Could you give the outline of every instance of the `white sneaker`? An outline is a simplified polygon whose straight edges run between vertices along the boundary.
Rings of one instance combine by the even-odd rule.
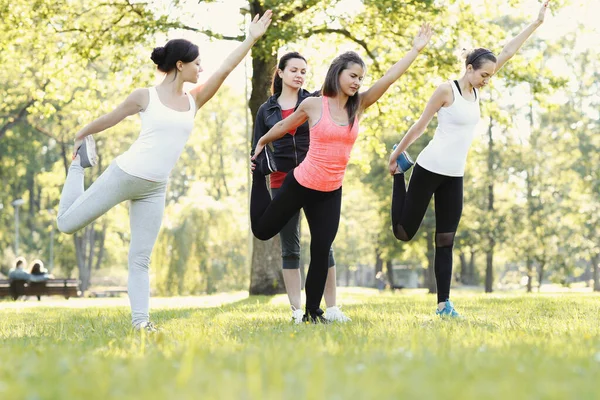
[[[133,327],[137,331],[145,330],[146,332],[151,333],[158,332],[158,328],[151,322],[147,321],[148,322],[143,322],[138,324]]]
[[[294,322],[296,324],[302,324],[303,322],[303,318],[304,314],[303,310],[292,307],[293,308],[292,317],[292,322]]]
[[[92,167],[98,164],[98,159],[98,155],[97,155],[95,142],[91,134],[85,137],[81,146],[76,153],[80,156],[80,163],[81,167],[86,168]]]
[[[340,308],[336,306],[331,306],[333,307],[328,307],[325,312],[324,316],[328,321],[335,322],[348,322],[352,320],[344,314]]]

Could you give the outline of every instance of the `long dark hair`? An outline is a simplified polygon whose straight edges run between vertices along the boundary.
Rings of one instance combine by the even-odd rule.
[[[331,64],[327,73],[322,89],[322,96],[333,97],[342,91],[339,82],[339,75],[352,64],[358,64],[365,70],[365,63],[357,53],[350,51],[348,51],[335,58]],[[350,127],[352,129],[355,118],[358,112],[361,100],[359,93],[357,93],[353,96],[349,97],[345,106],[348,116]]]
[[[279,70],[283,71],[287,65],[288,61],[292,59],[300,59],[307,63],[306,59],[298,52],[289,52],[280,58],[277,68],[274,72],[272,80],[271,91],[272,96],[273,95],[282,93],[283,84],[283,79],[279,76],[278,71]]]
[[[470,64],[473,68],[475,70],[479,70],[486,61],[490,61],[496,63],[497,59],[493,53],[493,52],[488,49],[484,48],[478,48],[470,51],[466,54],[465,65],[466,68]]]
[[[173,39],[168,41],[164,47],[156,47],[152,52],[151,57],[152,61],[156,64],[159,71],[166,73],[168,73],[175,69],[177,61],[181,61],[187,63],[194,61],[199,55],[199,50],[198,46],[187,40],[183,39]]]

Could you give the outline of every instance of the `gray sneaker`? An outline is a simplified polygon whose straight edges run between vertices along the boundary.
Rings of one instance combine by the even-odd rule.
[[[91,134],[85,137],[81,146],[76,153],[80,156],[80,163],[82,168],[87,168],[95,166],[98,162],[98,158],[96,150],[96,144]]]

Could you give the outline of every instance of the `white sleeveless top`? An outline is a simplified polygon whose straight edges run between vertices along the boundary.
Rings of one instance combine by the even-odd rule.
[[[468,151],[474,137],[475,128],[480,118],[479,96],[476,91],[476,101],[467,101],[460,93],[455,83],[450,81],[454,96],[454,102],[448,107],[443,107],[437,112],[438,125],[433,138],[418,156],[416,162],[422,167],[432,172],[442,175],[456,177],[462,177],[464,173]]]
[[[180,112],[167,107],[160,101],[155,87],[150,87],[149,92],[149,103],[145,110],[140,112],[142,127],[139,137],[126,152],[116,158],[117,165],[125,172],[133,176],[151,181],[160,182],[168,180],[169,175],[180,156],[193,128],[196,109],[195,102],[192,96],[188,94],[190,110]]]

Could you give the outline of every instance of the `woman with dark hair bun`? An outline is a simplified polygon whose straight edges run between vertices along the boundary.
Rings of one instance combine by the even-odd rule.
[[[437,286],[437,315],[453,317],[459,316],[449,298],[452,273],[453,249],[454,237],[461,217],[463,205],[463,175],[468,151],[474,136],[475,127],[480,118],[479,97],[478,90],[486,86],[491,78],[518,50],[537,28],[543,23],[548,1],[544,1],[536,19],[506,45],[497,57],[489,49],[479,48],[467,53],[465,63],[466,71],[460,79],[444,83],[436,89],[418,121],[413,125],[395,148],[389,159],[389,170],[394,179],[391,212],[393,234],[400,241],[410,241],[418,230],[432,197],[435,196],[436,229],[434,266]],[[421,136],[436,112],[438,116],[438,126],[433,138],[417,158],[407,191],[404,176],[414,163],[405,151],[417,138]]]
[[[259,109],[254,126],[254,145],[275,125],[292,114],[305,99],[320,95],[320,90],[312,93],[302,88],[307,72],[307,63],[305,58],[297,52],[289,52],[281,57],[272,79],[271,96]],[[283,228],[280,233],[282,265],[284,282],[292,311],[292,321],[297,324],[301,323],[304,313],[301,306],[300,244],[299,215],[299,210]],[[276,196],[279,191],[288,172],[299,165],[305,159],[309,146],[309,132],[308,121],[297,128],[287,133],[281,138],[273,142],[273,160],[277,170],[270,174],[271,195]],[[324,294],[326,306],[325,316],[328,320],[346,322],[350,320],[336,304],[336,274],[335,261],[332,248],[330,248],[328,263],[329,267]]]
[[[59,231],[71,234],[81,229],[121,202],[129,200],[131,236],[128,262],[129,266],[128,289],[132,313],[132,325],[134,329],[152,332],[157,329],[149,319],[149,300],[150,296],[149,265],[152,250],[160,229],[164,208],[166,189],[170,172],[176,163],[192,130],[196,111],[213,97],[225,79],[241,61],[253,45],[265,32],[271,21],[271,11],[267,11],[261,18],[257,14],[251,23],[247,37],[226,59],[218,70],[201,86],[197,86],[188,93],[184,91],[184,82],[197,83],[198,77],[202,71],[198,47],[189,41],[182,39],[171,40],[163,47],[156,47],[150,57],[165,76],[161,84],[155,87],[136,89],[114,110],[85,126],[76,134],[72,157],[73,161],[69,169],[61,197],[57,219]],[[126,152],[117,157],[94,183],[84,192],[84,169],[97,164],[96,145],[91,135],[105,130],[115,125],[128,116],[139,113],[142,123],[142,129],[138,138]]]
[[[252,230],[255,236],[261,240],[267,240],[277,234],[300,209],[304,210],[311,234],[310,263],[305,285],[306,299],[306,311],[302,320],[313,323],[331,322],[320,308],[328,272],[330,249],[337,233],[340,217],[342,194],[342,184],[350,153],[358,134],[359,120],[365,110],[377,101],[400,76],[407,70],[431,38],[431,26],[424,24],[415,38],[412,49],[365,92],[359,93],[365,73],[365,64],[357,53],[346,52],[334,59],[327,73],[320,97],[311,97],[303,101],[290,116],[277,123],[263,136],[258,140],[253,158],[253,178],[250,209]],[[266,175],[273,171],[269,167],[274,157],[267,146],[308,121],[310,129],[310,146],[303,162],[287,175],[279,191],[272,200],[266,185]]]

